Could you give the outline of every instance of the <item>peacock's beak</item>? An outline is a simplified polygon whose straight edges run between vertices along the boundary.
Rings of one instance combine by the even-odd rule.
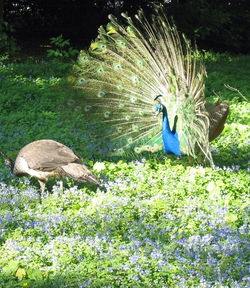
[[[158,110],[156,110],[155,114],[155,118],[156,116],[157,118],[160,113],[160,111]]]
[[[160,102],[159,98],[162,97],[161,93],[160,95],[158,95],[153,99],[158,102],[158,104],[156,108],[154,109],[156,110],[155,114],[155,118],[157,118],[161,111],[160,104],[161,106],[161,100]]]
[[[162,105],[160,102],[155,108],[155,117],[159,117],[158,116],[162,111]]]

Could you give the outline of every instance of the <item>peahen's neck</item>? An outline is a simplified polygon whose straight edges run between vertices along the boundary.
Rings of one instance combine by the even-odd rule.
[[[10,161],[9,167],[11,168],[11,172],[14,173],[14,169],[15,163],[11,158]]]

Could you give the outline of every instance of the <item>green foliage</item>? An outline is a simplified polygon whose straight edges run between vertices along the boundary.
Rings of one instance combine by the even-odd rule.
[[[250,34],[247,28],[250,24],[249,11],[249,6],[247,0],[229,2],[227,1],[214,0],[214,1],[187,0],[185,1],[173,1],[168,5],[166,7],[166,13],[172,16],[178,28],[187,35],[189,39],[195,39],[200,48],[211,49],[215,51],[229,51],[232,53],[248,53],[249,49],[249,44]]]
[[[249,55],[239,55],[233,56],[227,53],[221,54],[216,54],[212,53],[210,57],[205,51],[205,55],[207,55],[206,65],[208,76],[206,83],[206,96],[215,96],[218,98],[219,95],[222,99],[226,99],[233,103],[245,102],[245,99],[237,93],[226,88],[223,84],[227,84],[234,88],[236,88],[250,101],[249,92],[249,83],[246,81],[249,77],[249,72],[250,66],[249,59]],[[215,95],[216,92],[218,96]]]
[[[70,41],[68,40],[64,40],[62,35],[57,36],[59,37],[54,37],[50,38],[50,42],[52,46],[55,46],[55,49],[48,49],[47,54],[48,57],[50,58],[54,58],[59,59],[57,58],[67,59],[71,59],[78,55],[79,51],[70,47]]]
[[[220,55],[206,52],[206,60],[208,69],[207,94],[212,101],[219,97],[213,94],[213,90],[225,100],[230,101],[230,114],[223,133],[211,143],[216,169],[190,165],[187,158],[160,153],[156,154],[129,155],[124,159],[105,160],[99,155],[87,153],[90,142],[90,129],[77,106],[72,104],[71,97],[76,91],[71,88],[71,65],[58,61],[36,61],[32,59],[23,63],[8,63],[8,58],[2,58],[0,66],[0,129],[1,149],[14,157],[20,148],[29,142],[43,138],[52,138],[72,147],[79,154],[84,157],[91,170],[103,180],[103,185],[98,188],[90,184],[77,184],[66,178],[62,192],[52,179],[48,186],[50,191],[39,204],[39,187],[34,179],[13,177],[0,159],[0,287],[10,288],[15,287],[49,288],[60,287],[158,287],[247,287],[248,236],[249,214],[249,166],[249,104],[236,93],[225,88],[224,83],[236,87],[247,97],[249,93],[249,56]]]
[[[246,283],[242,276],[246,273],[244,266],[247,260],[245,242],[247,238],[246,226],[247,220],[248,184],[244,170],[231,172],[222,169],[215,172],[210,168],[184,166],[179,162],[174,163],[169,158],[159,163],[153,160],[147,160],[128,162],[121,161],[116,164],[109,162],[103,162],[93,167],[110,179],[105,185],[106,191],[101,188],[95,192],[88,188],[79,189],[75,186],[62,192],[56,186],[40,205],[36,199],[37,191],[34,187],[13,190],[10,186],[0,190],[1,197],[5,196],[8,201],[9,212],[1,211],[4,227],[2,238],[0,265],[3,271],[0,277],[0,283],[6,287],[27,283],[32,287],[68,287],[72,285],[76,287],[104,287],[109,285],[113,287],[133,286],[146,287],[151,283],[152,287],[177,287],[181,280],[188,287],[201,284],[201,280],[212,287],[212,283],[230,285],[233,281],[243,288]],[[22,274],[22,280],[18,283],[16,273]],[[7,221],[13,223],[7,227]],[[220,269],[218,273],[213,265]],[[195,274],[190,279],[190,273]],[[11,200],[9,193],[13,195]]]
[[[16,28],[19,35],[24,33],[31,39],[37,34],[48,35],[53,31],[54,35],[59,35],[63,32],[69,34],[72,40],[82,41],[86,44],[95,37],[97,28],[108,21],[107,14],[113,14],[119,17],[122,12],[128,12],[130,16],[135,15],[140,7],[144,9],[147,13],[151,13],[153,4],[160,4],[166,7],[166,11],[169,16],[172,16],[179,30],[187,35],[189,39],[193,39],[195,34],[198,45],[203,48],[218,51],[226,51],[246,53],[250,50],[250,33],[249,0],[243,0],[234,1],[208,0],[157,0],[153,1],[149,0],[140,0],[136,1],[128,0],[105,1],[101,0],[70,0],[60,1],[60,7],[57,5],[48,5],[47,1],[43,1],[26,0],[24,1],[6,1],[5,19],[11,23],[17,23]],[[84,16],[82,11],[89,11]],[[30,23],[35,23],[35,25],[30,25]]]
[[[16,63],[8,64],[4,64],[0,66],[0,85],[1,89],[0,106],[0,118],[1,124],[0,128],[1,142],[1,150],[10,151],[10,156],[15,156],[16,152],[23,145],[36,139],[47,138],[51,138],[63,142],[69,146],[73,146],[78,148],[83,147],[87,140],[84,132],[85,123],[80,120],[82,115],[75,113],[75,117],[70,121],[66,118],[61,117],[61,110],[66,110],[64,117],[72,113],[70,108],[65,105],[65,99],[74,92],[70,86],[66,78],[62,78],[62,75],[67,75],[71,69],[71,65],[56,61],[49,62],[43,61],[34,62],[30,60],[23,64]],[[9,140],[12,144],[10,149]]]
[[[14,31],[13,27],[8,24],[7,22],[0,19],[0,55],[2,54],[13,55],[19,50],[15,40],[13,36],[10,36],[10,34],[14,32]]]

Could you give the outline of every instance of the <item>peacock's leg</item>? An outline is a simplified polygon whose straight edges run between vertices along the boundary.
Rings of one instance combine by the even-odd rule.
[[[204,162],[203,155],[200,153],[202,152],[198,153],[197,158],[198,165],[199,163],[200,165]]]
[[[202,156],[201,152],[199,152],[198,154],[197,152],[197,157],[195,158],[189,155],[188,157],[188,161],[191,166],[193,166],[196,164],[194,163],[201,165],[204,161],[203,157]]]
[[[194,158],[192,156],[188,155],[188,161],[191,166],[193,166],[194,162]]]

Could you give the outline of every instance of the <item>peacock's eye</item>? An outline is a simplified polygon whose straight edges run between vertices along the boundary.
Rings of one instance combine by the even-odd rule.
[[[162,112],[163,106],[162,108],[162,104],[158,104],[156,107],[156,111]]]
[[[99,91],[101,92],[98,92],[97,96],[100,98],[104,96],[104,92],[103,91]]]

